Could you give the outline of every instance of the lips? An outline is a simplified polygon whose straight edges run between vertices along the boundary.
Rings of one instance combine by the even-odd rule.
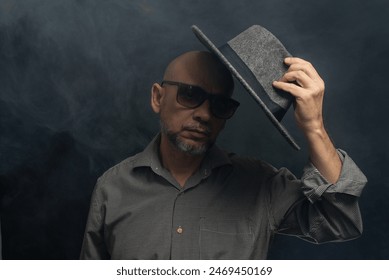
[[[211,133],[207,130],[192,129],[188,129],[188,131],[195,133],[202,134],[206,136],[209,136],[210,134]]]
[[[185,127],[184,130],[185,134],[186,134],[191,137],[189,138],[200,139],[209,138],[211,134],[211,132],[209,128],[189,127]]]

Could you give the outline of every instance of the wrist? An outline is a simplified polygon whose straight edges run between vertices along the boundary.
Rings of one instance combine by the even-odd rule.
[[[300,126],[301,129],[307,140],[314,139],[314,140],[323,139],[327,137],[329,137],[328,136],[323,123],[322,121],[317,121],[319,122],[312,123],[308,125],[302,126]]]

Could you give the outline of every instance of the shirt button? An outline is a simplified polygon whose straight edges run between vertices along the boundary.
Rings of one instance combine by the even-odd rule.
[[[180,225],[176,230],[178,234],[182,234],[183,233],[183,229]]]

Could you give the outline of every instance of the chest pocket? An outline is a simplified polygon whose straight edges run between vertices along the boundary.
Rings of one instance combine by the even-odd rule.
[[[249,259],[254,247],[254,236],[252,224],[248,218],[222,220],[206,218],[200,218],[200,234],[199,238],[200,248],[200,259]]]

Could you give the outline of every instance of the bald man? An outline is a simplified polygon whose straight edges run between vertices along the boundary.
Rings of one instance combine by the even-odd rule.
[[[322,104],[324,92],[324,83],[311,64],[299,58],[289,58],[284,61],[290,67],[283,77],[272,85],[291,94],[296,97],[295,118],[307,140],[310,153],[310,163],[305,167],[302,179],[298,179],[285,168],[277,169],[262,161],[242,157],[220,150],[215,143],[227,120],[232,117],[240,103],[231,98],[234,86],[233,80],[228,70],[211,53],[195,51],[183,54],[172,61],[167,68],[162,82],[153,84],[151,91],[151,105],[154,112],[160,116],[161,131],[144,151],[123,161],[109,170],[98,180],[93,195],[81,253],[81,259],[266,259],[270,240],[274,233],[291,234],[315,243],[348,240],[358,237],[362,231],[362,223],[357,200],[367,179],[344,151],[335,149],[324,128],[322,116]]]

